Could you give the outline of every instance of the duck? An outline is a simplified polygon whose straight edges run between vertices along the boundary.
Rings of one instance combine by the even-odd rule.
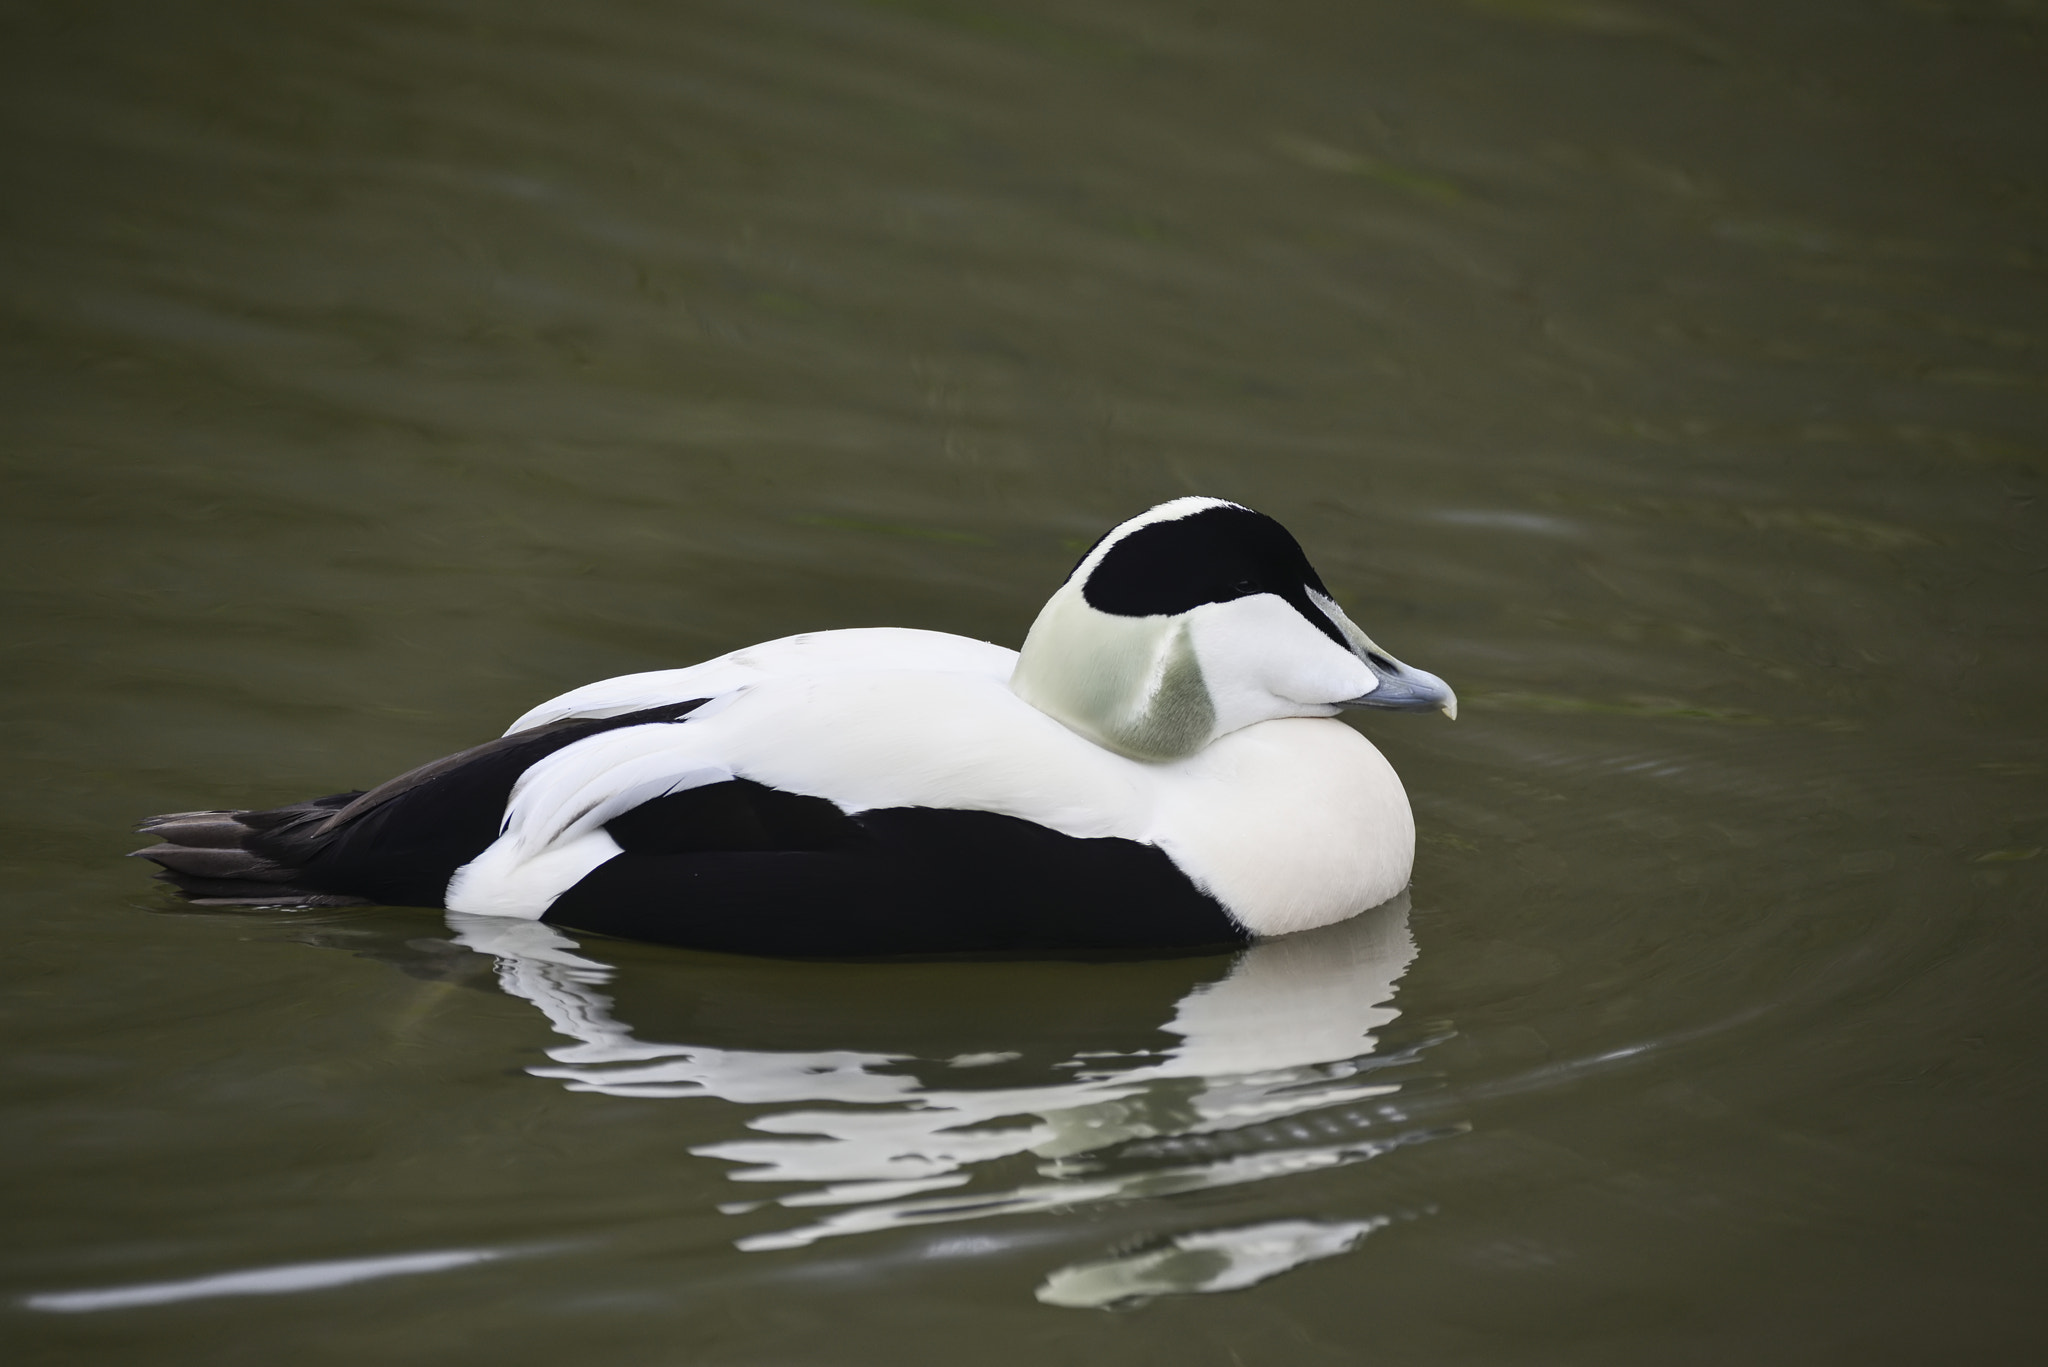
[[[686,668],[630,674],[579,687],[527,711],[500,736],[373,786],[275,808],[164,813],[137,827],[159,843],[134,852],[189,901],[202,906],[418,906],[708,951],[794,958],[1185,952],[1239,945],[1334,924],[1396,897],[1412,874],[1416,827],[1403,783],[1379,749],[1338,715],[1349,709],[1457,713],[1450,686],[1384,651],[1340,609],[1295,538],[1276,520],[1234,501],[1191,495],[1160,504],[1112,528],[1086,552],[1038,613],[1019,650],[948,633],[891,627],[821,630],[753,645]]]

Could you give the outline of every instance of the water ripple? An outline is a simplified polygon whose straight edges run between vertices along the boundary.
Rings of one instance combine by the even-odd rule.
[[[538,923],[451,916],[460,943],[493,957],[503,990],[533,1003],[570,1042],[548,1050],[553,1063],[526,1070],[576,1092],[656,1100],[704,1098],[771,1108],[744,1121],[750,1135],[696,1146],[691,1153],[735,1164],[730,1181],[794,1186],[780,1196],[722,1204],[728,1214],[834,1208],[812,1221],[738,1237],[741,1250],[791,1249],[830,1237],[1218,1188],[1351,1164],[1461,1130],[1456,1122],[1417,1127],[1391,1099],[1401,1088],[1383,1074],[1390,1062],[1412,1062],[1422,1045],[1379,1059],[1376,1033],[1399,1015],[1389,1000],[1416,953],[1405,896],[1339,927],[1253,946],[1223,976],[1185,992],[1159,1030],[1177,1042],[1158,1050],[1076,1049],[1020,1084],[1006,1075],[985,1086],[963,1085],[1016,1060],[1016,1051],[965,1051],[934,1058],[898,1051],[759,1049],[644,1040],[619,1019],[603,986],[609,971],[557,930]]]

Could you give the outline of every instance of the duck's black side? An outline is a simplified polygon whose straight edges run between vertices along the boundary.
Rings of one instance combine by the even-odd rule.
[[[1121,953],[1242,945],[1250,938],[1214,898],[1201,891],[1156,847],[1125,839],[1071,837],[1028,821],[995,813],[925,808],[876,809],[846,817],[834,804],[735,780],[648,803],[607,827],[625,850],[557,898],[542,920],[575,929],[717,951],[799,957],[878,957],[921,954],[1066,952]],[[712,828],[768,831],[767,840],[707,849],[701,836]]]
[[[614,819],[605,827],[623,851],[559,896],[542,919],[568,928],[708,950],[795,958],[997,953],[1126,953],[1233,946],[1250,939],[1216,900],[1200,890],[1156,847],[1125,839],[1077,839],[1022,819],[984,812],[915,808],[880,809],[848,816],[831,802],[737,778],[654,799]],[[497,839],[513,785],[527,768],[575,741],[625,726],[682,722],[698,701],[600,719],[568,721],[521,732],[423,766],[365,793],[338,794],[272,810],[180,813],[150,819],[140,828],[165,842],[135,853],[162,866],[161,876],[198,904],[342,905],[368,902],[439,907],[451,876]]]

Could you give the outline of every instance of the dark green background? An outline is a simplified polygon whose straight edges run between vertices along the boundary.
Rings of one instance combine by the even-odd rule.
[[[1203,1364],[2022,1363],[2041,1354],[2043,922],[2048,836],[2042,481],[2048,442],[2048,11],[2036,0],[1270,0],[1257,4],[899,0],[270,3],[0,3],[0,457],[4,462],[7,1207],[2,1334],[37,1361]],[[1100,1205],[742,1254],[731,1240],[775,1225],[698,1145],[744,1137],[758,1106],[581,1095],[521,1072],[559,1039],[423,912],[181,914],[120,856],[131,820],[159,809],[274,803],[359,784],[487,736],[554,691],[807,628],[893,622],[1015,642],[1081,545],[1147,503],[1190,491],[1246,500],[1288,523],[1354,616],[1387,647],[1459,688],[1462,720],[1368,719],[1407,783],[1422,827],[1412,924],[1419,951],[1380,1043],[1413,1116],[1459,1133],[1322,1173]],[[744,1001],[764,1049],[790,1034],[942,1055],[984,996],[1028,1059],[1089,1010],[1143,1030],[1220,963],[928,971],[750,964],[609,944],[622,1011]],[[1033,1301],[1044,1274],[1139,1238],[1274,1219],[1401,1217],[1350,1252],[1243,1292],[1086,1313]],[[502,1263],[320,1291],[62,1316],[25,1307],[26,1295],[441,1248],[525,1249]]]

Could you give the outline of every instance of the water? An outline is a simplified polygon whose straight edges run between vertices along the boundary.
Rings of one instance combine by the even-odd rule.
[[[2029,1361],[2040,1352],[2044,726],[2048,14],[2032,2],[1176,4],[955,3],[200,4],[11,4],[1,51],[7,721],[7,1341],[34,1361],[1460,1363]],[[364,783],[481,738],[561,688],[808,628],[886,622],[1015,641],[1078,549],[1121,516],[1184,491],[1234,496],[1282,517],[1365,628],[1460,691],[1462,719],[1367,718],[1415,799],[1422,845],[1411,897],[1352,925],[1226,957],[1118,964],[822,965],[740,961],[600,940],[515,939],[404,908],[297,914],[180,911],[119,857],[147,812],[279,802]]]

